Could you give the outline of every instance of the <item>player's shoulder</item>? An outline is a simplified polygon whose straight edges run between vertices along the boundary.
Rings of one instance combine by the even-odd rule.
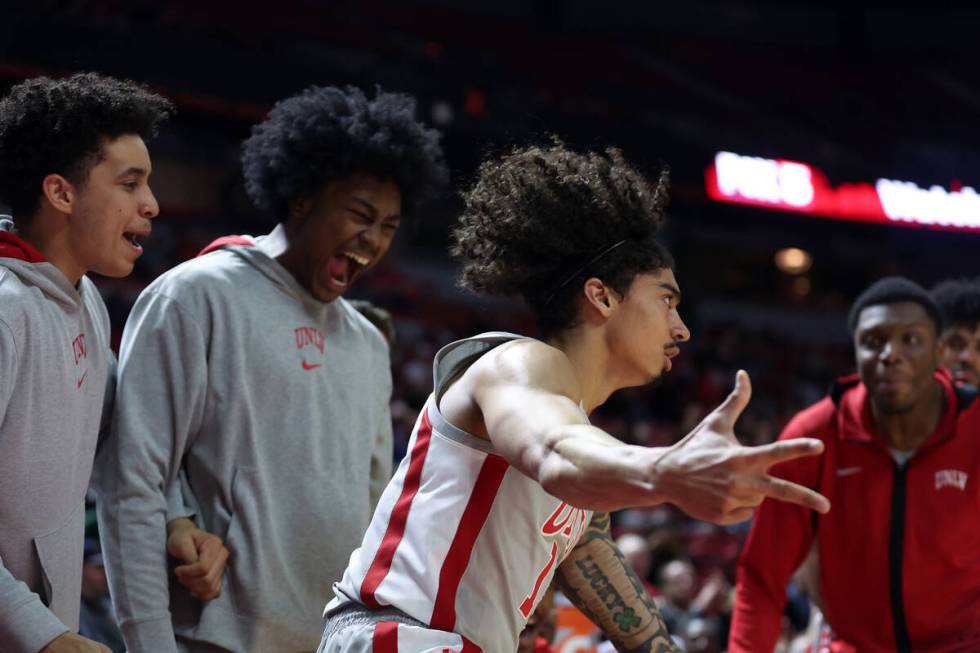
[[[0,337],[14,339],[20,323],[26,318],[25,305],[25,286],[14,274],[0,265],[0,306],[3,306],[3,310],[0,314]]]
[[[520,337],[515,338],[495,347],[479,358],[467,372],[479,383],[518,385],[549,390],[563,394],[578,395],[580,391],[574,367],[566,354],[559,349],[536,339]]]
[[[523,337],[514,338],[492,348],[477,361],[476,365],[506,373],[521,373],[543,367],[556,366],[560,368],[571,364],[567,356],[560,350],[539,340]]]
[[[3,308],[0,314],[0,319],[11,334],[19,334],[26,333],[30,320],[38,316],[38,305],[44,298],[43,294],[36,286],[26,283],[15,273],[4,266],[0,266],[0,304]]]
[[[179,264],[161,275],[155,282],[163,285],[190,286],[197,284],[207,284],[233,276],[235,272],[240,267],[238,263],[240,259],[233,251],[226,249],[211,252],[205,255],[194,257]]]
[[[223,294],[234,290],[236,295],[242,291],[241,277],[243,266],[239,265],[239,258],[230,251],[220,250],[185,261],[165,272],[148,285],[144,292],[149,295],[160,295],[178,301],[183,301]]]
[[[32,287],[25,283],[10,269],[0,264],[0,299],[5,309],[17,305],[21,305],[26,302],[32,301],[32,294],[30,290]]]

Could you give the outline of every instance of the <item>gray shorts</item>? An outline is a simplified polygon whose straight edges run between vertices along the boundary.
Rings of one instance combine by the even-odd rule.
[[[465,644],[463,638],[458,634],[429,628],[424,624],[395,609],[373,611],[357,604],[350,604],[333,613],[327,618],[324,635],[317,653],[463,653]],[[467,648],[467,653],[475,649]]]

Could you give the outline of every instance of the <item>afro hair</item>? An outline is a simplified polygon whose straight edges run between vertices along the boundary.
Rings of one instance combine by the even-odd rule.
[[[943,321],[940,311],[930,294],[918,284],[908,278],[894,276],[880,279],[862,292],[851,306],[848,317],[848,327],[851,334],[855,333],[861,313],[866,307],[906,302],[917,303],[923,308],[934,323],[936,335],[942,332]]]
[[[576,153],[556,139],[550,144],[517,149],[498,159],[485,160],[471,189],[464,193],[465,209],[455,229],[452,252],[462,263],[460,286],[482,294],[519,294],[533,311],[544,338],[577,324],[579,285],[571,281],[596,276],[621,295],[626,292],[637,274],[673,267],[672,256],[656,238],[664,219],[669,173],[664,168],[653,185],[625,161],[619,149],[596,152]]]
[[[169,101],[130,81],[120,80],[93,73],[80,73],[65,79],[34,78],[15,85],[0,102],[0,197],[9,205],[18,221],[27,222],[37,212],[42,192],[42,181],[49,174],[61,174],[79,186],[85,183],[90,169],[103,157],[103,141],[134,133],[147,141],[155,134],[159,124],[173,112]]]
[[[439,133],[415,120],[415,101],[408,96],[376,90],[372,99],[356,88],[311,87],[276,104],[265,121],[253,127],[251,135],[242,145],[242,161],[246,190],[255,205],[281,219],[286,217],[290,201],[310,196],[331,181],[362,173],[393,181],[400,189],[405,214],[411,214],[422,200],[445,182],[448,176],[439,142]]]
[[[972,330],[980,323],[980,278],[972,279],[963,278],[943,281],[934,287],[930,293],[938,306],[947,327],[958,326],[964,326]]]

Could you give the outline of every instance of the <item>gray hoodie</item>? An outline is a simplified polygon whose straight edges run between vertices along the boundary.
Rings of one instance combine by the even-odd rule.
[[[42,255],[12,233],[13,222],[0,218],[0,650],[4,653],[34,653],[65,631],[78,629],[84,528],[84,496],[89,483],[111,363],[109,318],[103,301],[93,283],[83,276],[76,289],[56,266],[44,260]]]
[[[100,526],[113,600],[130,653],[173,653],[176,635],[189,644],[205,642],[239,652],[315,651],[322,633],[321,612],[352,551],[359,543],[391,469],[390,376],[388,349],[380,333],[342,298],[326,304],[315,299],[268,253],[283,236],[278,229],[249,247],[248,240],[230,239],[223,248],[180,265],[151,284],[138,299],[123,333],[114,426],[96,464]],[[166,486],[179,479],[200,527],[223,538],[231,553],[220,597],[202,604],[169,578],[165,541]]]

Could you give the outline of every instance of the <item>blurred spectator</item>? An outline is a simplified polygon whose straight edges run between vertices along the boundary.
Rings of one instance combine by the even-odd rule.
[[[709,616],[705,617],[693,617],[688,621],[684,630],[680,635],[683,639],[685,644],[685,652],[690,653],[721,653],[723,649],[720,634],[721,629],[717,617]]]
[[[676,637],[684,638],[695,621],[696,638],[705,639],[698,645],[710,647],[711,642],[723,642],[724,628],[722,616],[726,619],[730,609],[729,598],[731,587],[721,570],[714,568],[709,571],[703,583],[698,587],[698,576],[694,566],[688,559],[676,559],[667,563],[658,574],[660,595],[657,599],[668,630]],[[704,632],[707,627],[711,632]]]
[[[360,299],[351,299],[348,303],[365,317],[380,331],[388,345],[389,349],[394,346],[396,334],[394,323],[390,312],[383,308],[377,306],[369,301]]]
[[[98,539],[87,537],[84,544],[84,557],[82,575],[79,634],[107,646],[115,653],[125,653],[125,646],[114,616],[108,590],[108,584]]]
[[[655,587],[648,581],[652,565],[652,550],[647,539],[632,533],[628,533],[617,538],[616,543],[627,562],[634,570],[642,581],[647,592],[651,596],[656,596],[657,592]]]
[[[941,363],[952,372],[957,382],[980,387],[980,278],[970,279],[947,280],[937,285],[932,291],[932,295],[943,316],[944,328],[940,339],[941,349]]]
[[[685,630],[689,619],[689,611],[697,592],[695,567],[688,560],[678,559],[669,562],[660,570],[658,583],[659,593],[658,601],[661,612],[669,631],[674,634],[679,634]]]

